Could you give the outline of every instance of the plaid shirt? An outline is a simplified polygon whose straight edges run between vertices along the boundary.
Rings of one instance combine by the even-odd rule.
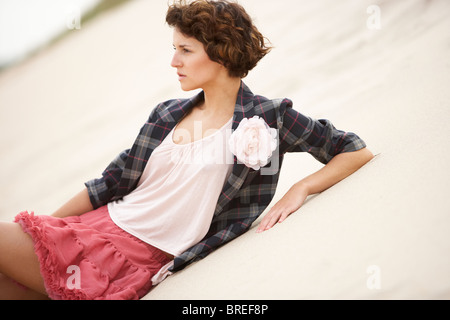
[[[327,120],[314,120],[295,111],[290,100],[286,99],[270,100],[261,96],[254,95],[242,81],[236,101],[232,127],[234,131],[243,118],[250,118],[256,115],[262,117],[270,127],[277,129],[278,135],[278,147],[267,166],[256,171],[237,161],[235,156],[232,172],[228,178],[219,196],[209,231],[203,240],[175,258],[171,271],[175,272],[183,268],[188,264],[204,257],[218,247],[243,234],[267,207],[274,196],[278,180],[283,157],[286,152],[308,152],[319,161],[325,164],[339,153],[355,151],[365,147],[365,143],[357,135],[338,130]],[[148,120],[142,128],[131,149],[126,150],[119,154],[105,170],[101,178],[86,182],[91,202],[97,208],[110,202],[120,199],[134,190],[153,151],[191,108],[204,99],[204,93],[202,92],[190,99],[170,100],[159,104],[152,112]]]

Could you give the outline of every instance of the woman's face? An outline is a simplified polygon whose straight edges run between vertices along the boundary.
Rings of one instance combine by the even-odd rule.
[[[171,64],[172,67],[176,68],[182,90],[188,91],[200,88],[204,89],[210,86],[217,84],[219,79],[227,74],[226,68],[222,65],[209,59],[202,43],[193,37],[187,37],[176,29],[175,27],[173,37],[173,43],[175,51]]]

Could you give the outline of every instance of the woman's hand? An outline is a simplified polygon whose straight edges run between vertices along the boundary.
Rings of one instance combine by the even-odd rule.
[[[280,223],[284,221],[290,214],[298,210],[303,204],[309,194],[307,189],[304,184],[297,183],[272,207],[262,220],[258,227],[256,231],[258,233],[265,231],[273,227],[276,223]]]
[[[275,204],[269,211],[263,219],[258,227],[256,232],[260,233],[273,227],[277,222],[281,223],[292,213],[299,209],[302,206],[308,195],[319,193],[325,190],[353,173],[373,158],[373,155],[366,147],[357,151],[338,154],[326,165],[321,169],[298,182],[284,195],[282,199]]]

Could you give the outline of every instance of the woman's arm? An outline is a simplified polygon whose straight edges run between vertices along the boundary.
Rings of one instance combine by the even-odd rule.
[[[84,189],[76,195],[60,208],[52,214],[52,216],[62,218],[70,216],[78,216],[82,214],[93,210],[94,209],[91,203],[87,189]]]
[[[341,153],[337,155],[331,160],[321,169],[298,182],[292,186],[289,190],[269,211],[265,216],[258,227],[256,232],[262,232],[271,228],[278,222],[280,223],[286,219],[289,215],[299,209],[309,195],[322,192],[353,173],[373,158],[373,155],[366,147],[357,151]]]

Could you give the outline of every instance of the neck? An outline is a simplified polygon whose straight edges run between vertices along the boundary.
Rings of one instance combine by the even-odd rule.
[[[229,78],[229,79],[213,86],[203,88],[205,100],[203,105],[200,108],[204,111],[213,113],[217,114],[224,113],[234,113],[235,104],[240,87],[241,83],[241,78]]]

